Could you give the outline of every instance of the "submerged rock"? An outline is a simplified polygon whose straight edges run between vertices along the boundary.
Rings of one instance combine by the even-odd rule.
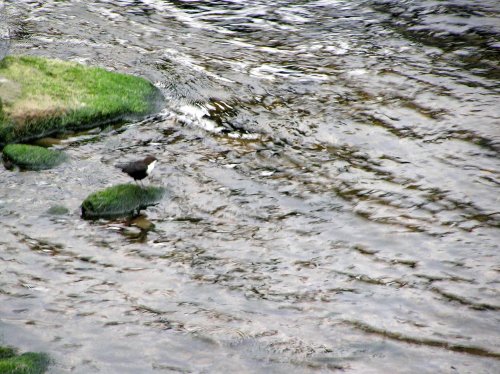
[[[41,374],[46,371],[50,363],[50,359],[48,355],[44,353],[39,353],[29,352],[19,355],[18,356],[15,349],[8,347],[0,347],[0,373],[19,374]]]
[[[133,184],[121,184],[104,189],[93,193],[86,198],[82,204],[81,208],[82,212],[82,217],[86,219],[109,218],[121,217],[125,216],[132,215],[149,206],[158,203],[164,195],[165,190],[161,187],[151,186],[143,187]]]
[[[49,169],[58,165],[67,159],[66,154],[60,151],[49,149],[43,147],[23,144],[9,144],[3,148],[3,156],[5,164],[9,168],[14,165],[26,170],[38,170]]]
[[[69,213],[69,209],[66,207],[62,205],[53,205],[47,210],[47,214],[52,215],[65,215]]]
[[[142,231],[147,231],[152,229],[155,225],[150,221],[143,215],[140,215],[136,217],[129,223],[132,225],[138,228]]]
[[[148,81],[139,77],[107,71],[101,68],[89,67],[77,63],[26,56],[6,56],[0,63],[0,145],[40,138],[49,135],[68,131],[92,128],[107,123],[123,119],[138,118],[155,111],[162,96],[159,90]]]

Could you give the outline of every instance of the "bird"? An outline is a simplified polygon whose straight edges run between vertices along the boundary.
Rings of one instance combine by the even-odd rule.
[[[142,180],[151,174],[157,162],[157,158],[151,155],[149,155],[143,159],[123,164],[117,164],[116,167],[133,178],[136,183],[139,179],[142,185]]]

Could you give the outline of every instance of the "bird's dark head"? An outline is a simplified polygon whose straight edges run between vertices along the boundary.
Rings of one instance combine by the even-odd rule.
[[[149,155],[142,161],[148,165],[152,163],[152,162],[157,161],[157,158],[151,155]]]

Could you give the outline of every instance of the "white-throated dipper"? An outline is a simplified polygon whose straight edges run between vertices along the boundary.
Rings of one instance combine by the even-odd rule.
[[[156,157],[149,155],[143,159],[124,164],[119,164],[115,166],[120,169],[134,179],[134,181],[141,180],[145,178],[150,175],[157,161]]]

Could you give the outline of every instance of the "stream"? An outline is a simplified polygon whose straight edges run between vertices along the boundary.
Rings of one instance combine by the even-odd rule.
[[[0,27],[10,41],[0,40],[1,51],[69,60],[145,77],[161,89],[165,99],[162,111],[141,121],[119,124],[45,140],[70,155],[70,161],[50,171],[9,171],[0,165],[0,345],[12,345],[23,351],[44,351],[54,359],[49,373],[500,373],[500,3],[496,0],[307,0],[207,0],[0,0]],[[113,165],[140,158],[151,153],[160,160],[147,184],[165,186],[168,196],[133,219],[85,221],[80,216],[80,203],[93,191],[132,180]]]

